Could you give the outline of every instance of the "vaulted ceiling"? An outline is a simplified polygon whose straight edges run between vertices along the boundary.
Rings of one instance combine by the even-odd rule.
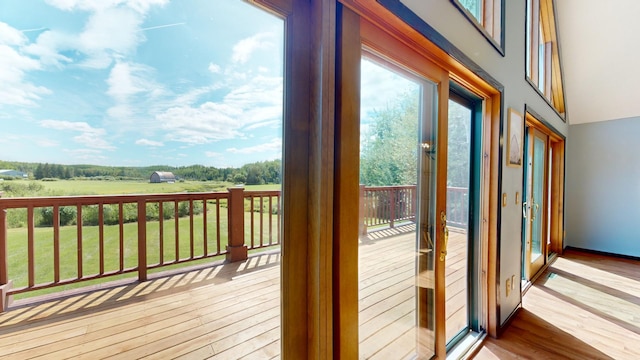
[[[560,50],[563,72],[569,124],[578,124],[619,119],[640,116],[640,20],[640,1],[636,0],[555,0]]]

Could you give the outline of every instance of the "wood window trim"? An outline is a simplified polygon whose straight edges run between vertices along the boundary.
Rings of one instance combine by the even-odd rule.
[[[505,56],[504,19],[504,0],[482,0],[482,20],[478,19],[461,4],[459,0],[450,0],[451,2],[467,19],[487,40],[502,56]]]
[[[561,119],[565,120],[565,112],[566,114],[562,71],[558,41],[554,1],[552,0],[528,0],[527,17],[531,22],[526,23],[526,35],[530,41],[526,56],[529,64],[526,70],[526,79],[531,85],[545,100],[554,110]],[[545,52],[544,66],[545,72],[545,87],[541,90],[538,83],[538,78],[539,59],[538,54],[540,42],[544,42]],[[543,33],[543,39],[540,39],[538,28],[541,28]]]

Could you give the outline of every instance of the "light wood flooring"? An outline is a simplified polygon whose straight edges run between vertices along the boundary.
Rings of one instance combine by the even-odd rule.
[[[630,359],[640,359],[640,262],[601,255],[568,250],[553,263],[525,293],[523,305],[500,339],[487,339],[474,359]]]
[[[0,359],[136,359],[140,358],[157,359],[179,358],[198,359],[264,359],[279,358],[280,350],[280,253],[274,252],[255,256],[242,263],[223,264],[165,277],[159,276],[144,283],[104,287],[59,298],[54,297],[31,304],[21,304],[0,315]],[[395,229],[377,232],[362,241],[359,249],[360,279],[360,350],[362,358],[386,359],[410,356],[415,349],[415,226],[409,225]],[[455,254],[457,237],[466,241],[466,236],[451,236],[448,262],[455,267],[459,267]],[[455,318],[461,306],[452,304],[448,317]],[[459,297],[458,292],[451,291],[451,299]],[[461,287],[450,280],[448,286]],[[457,270],[453,269],[446,274],[457,274]]]

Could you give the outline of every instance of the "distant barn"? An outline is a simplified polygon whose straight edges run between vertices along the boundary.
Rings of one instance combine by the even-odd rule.
[[[175,175],[171,172],[166,172],[157,171],[153,172],[150,178],[150,182],[153,183],[173,183],[177,180],[176,179]]]

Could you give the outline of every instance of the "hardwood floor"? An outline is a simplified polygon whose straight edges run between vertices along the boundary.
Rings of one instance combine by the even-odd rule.
[[[145,283],[96,288],[91,291],[16,307],[0,315],[0,358],[5,359],[130,359],[139,358],[158,359],[177,358],[200,359],[263,359],[280,358],[280,290],[279,285],[280,253],[273,252],[249,258],[246,262],[208,267],[168,277],[157,277]],[[375,233],[360,245],[360,337],[362,358],[385,359],[409,356],[415,350],[415,226],[410,226]],[[454,265],[455,253],[450,251],[447,259]],[[451,249],[455,248],[455,238],[451,237]]]
[[[568,250],[551,265],[528,290],[523,299],[523,306],[500,339],[487,339],[474,359],[640,359],[640,263],[636,261]]]

